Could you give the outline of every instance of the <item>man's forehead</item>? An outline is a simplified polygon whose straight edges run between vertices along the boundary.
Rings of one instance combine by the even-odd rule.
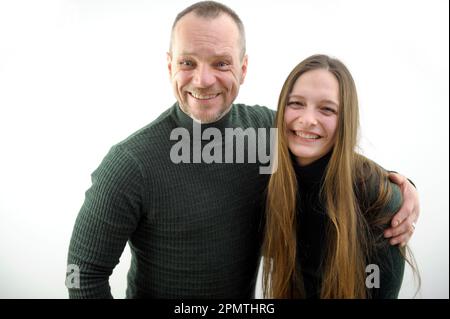
[[[201,55],[228,56],[235,55],[240,49],[239,34],[229,30],[222,30],[217,27],[210,28],[210,29],[191,27],[192,28],[184,27],[177,30],[176,31],[172,40],[173,48],[181,55]]]
[[[194,33],[201,33],[208,34],[210,31],[212,34],[217,33],[226,33],[227,35],[239,37],[239,29],[237,25],[233,19],[229,16],[225,14],[220,14],[216,17],[206,17],[198,16],[194,13],[191,12],[179,20],[174,29],[175,33],[185,36]]]
[[[190,12],[182,17],[177,23],[175,27],[177,27],[181,25],[186,23],[197,24],[211,23],[215,24],[220,22],[221,23],[229,23],[235,25],[237,29],[238,27],[236,23],[233,19],[232,17],[225,13],[220,13],[216,16],[201,16],[194,12]]]

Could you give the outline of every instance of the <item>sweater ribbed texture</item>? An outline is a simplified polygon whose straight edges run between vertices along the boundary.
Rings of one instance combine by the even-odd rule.
[[[69,288],[69,298],[112,298],[108,280],[128,241],[132,255],[131,266],[128,273],[127,298],[248,298],[253,297],[259,260],[262,229],[262,212],[261,207],[268,176],[259,174],[260,163],[173,163],[170,158],[170,150],[177,141],[169,140],[172,129],[184,127],[192,134],[192,120],[175,104],[152,123],[132,135],[112,148],[92,175],[92,185],[86,193],[85,199],[75,223],[68,254],[68,264],[74,264],[80,267],[80,289]],[[218,127],[224,137],[224,128],[271,128],[274,118],[274,112],[264,107],[235,104],[229,113],[215,123],[202,126],[202,130],[208,127]]]

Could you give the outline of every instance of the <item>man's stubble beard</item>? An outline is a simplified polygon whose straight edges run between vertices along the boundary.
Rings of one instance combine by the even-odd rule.
[[[205,118],[198,118],[193,115],[191,111],[190,113],[190,108],[186,108],[183,103],[179,102],[180,107],[182,111],[194,120],[201,123],[205,124],[212,123],[219,121],[222,118],[231,110],[232,106],[232,104],[222,111],[217,114],[214,114]]]

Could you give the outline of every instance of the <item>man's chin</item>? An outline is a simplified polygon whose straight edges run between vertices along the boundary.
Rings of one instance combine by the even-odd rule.
[[[210,112],[205,111],[195,112],[191,112],[190,115],[192,118],[205,124],[215,122],[219,120],[227,113],[228,113],[229,109],[225,109],[227,110],[218,111],[212,112],[214,111],[208,111]]]
[[[212,108],[196,108],[181,106],[182,111],[188,115],[193,119],[204,124],[211,123],[215,122],[219,120],[231,110],[231,106],[225,109],[217,107],[218,106],[214,107],[214,111]]]
[[[192,114],[191,112],[191,117],[195,120],[204,124],[212,123],[217,121],[223,116],[222,113],[214,113],[210,114],[200,113]]]

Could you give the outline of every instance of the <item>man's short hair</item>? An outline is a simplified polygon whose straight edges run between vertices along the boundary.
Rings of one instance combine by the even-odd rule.
[[[221,14],[225,14],[232,18],[236,24],[238,28],[240,35],[241,54],[241,58],[243,58],[245,54],[246,50],[246,46],[245,31],[243,23],[239,17],[232,9],[225,5],[214,1],[202,1],[193,4],[182,11],[177,15],[172,26],[172,32],[170,46],[170,52],[172,51],[172,47],[173,33],[177,23],[183,17],[191,12],[195,13],[199,17],[208,18],[212,19],[217,18]]]

